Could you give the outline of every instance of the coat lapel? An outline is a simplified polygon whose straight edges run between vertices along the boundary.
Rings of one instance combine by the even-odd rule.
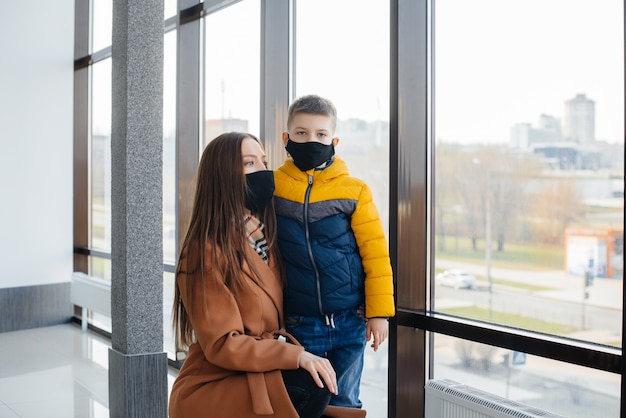
[[[261,277],[257,283],[261,289],[263,291],[269,296],[275,306],[277,311],[279,314],[279,323],[282,327],[284,323],[283,318],[283,292],[280,275],[280,272],[275,260],[276,255],[270,251],[269,265],[265,263],[261,257],[257,254],[251,246],[247,246],[247,252],[248,260],[252,260],[254,269],[258,272]]]

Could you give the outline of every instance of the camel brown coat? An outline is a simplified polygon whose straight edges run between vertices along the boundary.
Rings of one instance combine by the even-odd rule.
[[[297,369],[302,347],[275,339],[276,333],[283,326],[282,307],[282,290],[279,273],[272,257],[269,266],[249,247],[248,256],[262,280],[257,281],[251,276],[249,266],[243,266],[247,274],[246,286],[235,296],[225,285],[222,278],[210,264],[210,248],[208,246],[204,270],[204,286],[200,271],[189,275],[181,274],[176,278],[183,300],[198,341],[190,346],[188,355],[172,388],[169,406],[169,418],[236,417],[255,417],[298,418],[297,414],[290,400],[282,379],[281,369]]]

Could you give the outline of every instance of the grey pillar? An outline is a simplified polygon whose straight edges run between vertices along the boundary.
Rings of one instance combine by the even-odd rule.
[[[112,347],[109,353],[109,408],[111,417],[167,417],[167,356],[163,349],[162,178],[163,24],[164,20],[163,0],[113,0],[112,79],[112,200]]]

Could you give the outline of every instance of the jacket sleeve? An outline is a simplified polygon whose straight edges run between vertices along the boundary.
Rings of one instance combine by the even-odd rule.
[[[364,183],[355,210],[352,216],[351,224],[359,249],[365,273],[365,313],[367,318],[378,317],[390,317],[395,315],[395,308],[393,294],[393,275],[388,248],[383,226],[373,199],[371,189]]]
[[[187,275],[181,274],[177,278],[181,291],[182,300],[187,311],[199,344],[208,362],[224,369],[246,372],[263,372],[281,369],[297,369],[302,347],[274,339],[269,334],[262,336],[254,336],[246,334],[241,314],[235,297],[225,284],[220,274],[205,261],[204,278],[199,272]]]

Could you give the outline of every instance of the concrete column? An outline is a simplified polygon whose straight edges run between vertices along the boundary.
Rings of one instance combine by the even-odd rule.
[[[112,179],[111,183],[112,199],[112,347],[109,353],[109,408],[111,417],[167,417],[167,356],[163,349],[163,284],[162,225],[162,160],[163,28],[164,17],[163,0],[113,0],[112,79]]]

